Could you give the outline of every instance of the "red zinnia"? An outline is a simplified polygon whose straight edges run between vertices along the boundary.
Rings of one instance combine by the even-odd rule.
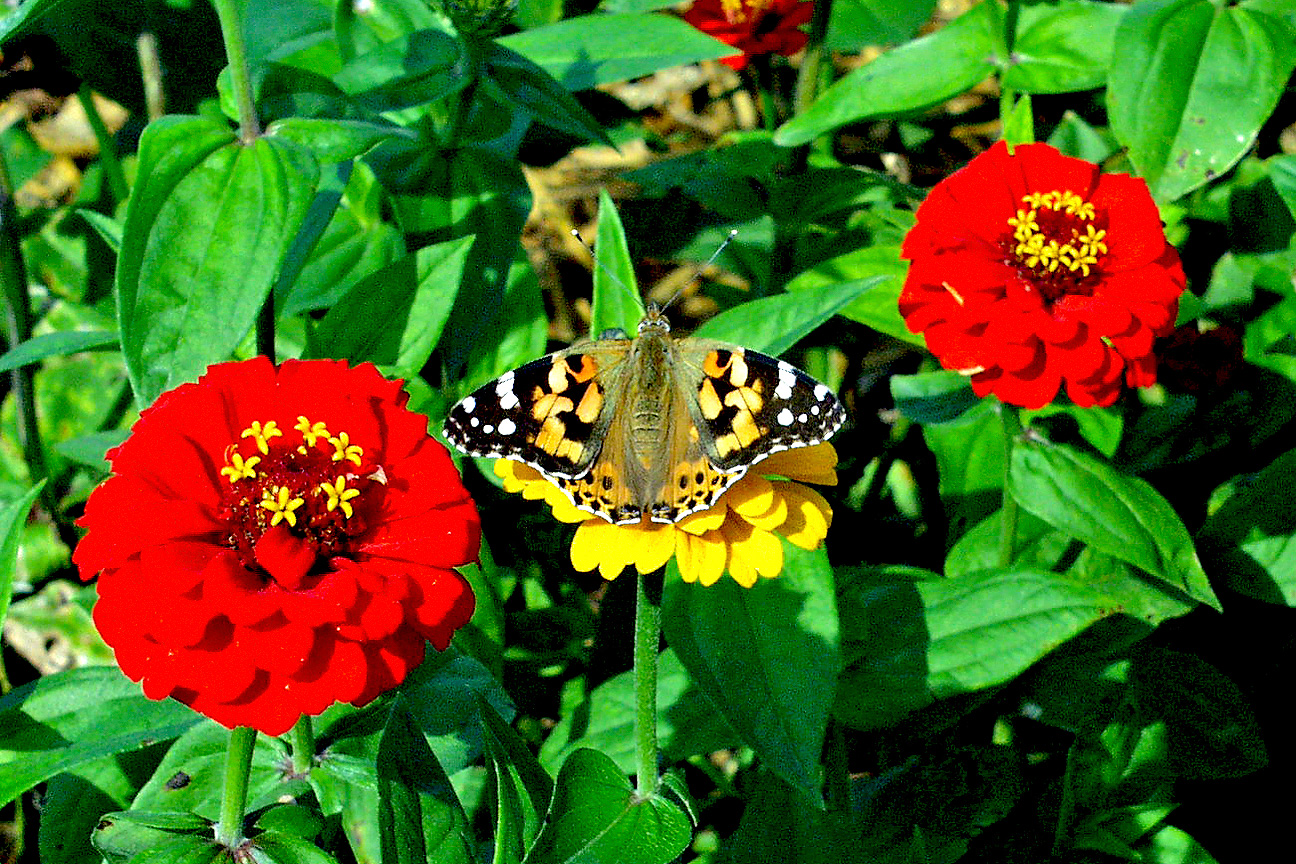
[[[1065,156],[1047,144],[1018,145],[1011,155],[1002,141],[935,186],[917,212],[917,223],[905,239],[901,256],[912,261],[898,305],[910,331],[925,333],[927,346],[945,367],[968,374],[979,397],[992,393],[1005,403],[1038,409],[1055,398],[1062,384],[1073,403],[1083,407],[1111,405],[1123,386],[1147,386],[1155,382],[1154,338],[1171,332],[1185,279],[1176,250],[1165,240],[1159,213],[1143,180],[1120,174],[1101,175],[1096,164]]]
[[[720,61],[737,70],[746,66],[749,56],[773,53],[792,55],[804,47],[808,36],[799,28],[811,20],[815,4],[806,0],[696,0],[683,15],[685,21],[701,31],[742,51],[742,55],[724,58]]]
[[[445,449],[427,435],[427,419],[406,409],[400,382],[385,380],[370,364],[351,368],[339,360],[287,361],[277,368],[264,358],[212,366],[199,381],[167,392],[142,414],[127,441],[107,454],[115,473],[90,496],[81,524],[90,530],[73,556],[84,580],[100,574],[94,620],[126,675],[142,682],[149,698],[173,697],[225,726],[250,726],[270,735],[283,734],[303,714],[317,714],[337,700],[360,705],[400,683],[423,658],[425,638],[442,651],[474,610],[472,590],[452,568],[474,560],[479,548],[479,516]]]

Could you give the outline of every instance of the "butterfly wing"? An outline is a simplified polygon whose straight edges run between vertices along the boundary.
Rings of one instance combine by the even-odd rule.
[[[699,431],[699,443],[713,467],[722,472],[737,472],[779,451],[819,444],[829,439],[843,424],[846,411],[829,388],[785,361],[727,343],[697,339],[687,341],[687,350],[681,352],[683,366],[688,367],[696,398],[689,403],[694,409],[692,420]]]
[[[628,349],[629,340],[606,340],[561,351],[524,365],[482,387],[452,407],[443,428],[446,439],[463,452],[473,456],[511,459],[526,463],[552,479],[571,479],[585,474],[597,458],[614,411],[616,372]],[[609,382],[615,390],[609,395]]]

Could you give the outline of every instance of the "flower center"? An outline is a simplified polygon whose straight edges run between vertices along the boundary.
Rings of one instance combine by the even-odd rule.
[[[1007,222],[1014,233],[1000,241],[1009,265],[1015,267],[1028,286],[1034,286],[1050,304],[1068,294],[1090,295],[1100,276],[1098,272],[1102,258],[1107,252],[1105,240],[1107,230],[1097,227],[1095,206],[1069,190],[1054,191],[1030,193],[1022,198],[1023,206]]]
[[[347,432],[330,433],[325,424],[298,415],[296,425],[284,430],[275,420],[253,422],[225,451],[222,515],[230,528],[227,540],[245,566],[253,572],[264,572],[266,557],[257,550],[264,535],[283,524],[289,536],[281,541],[290,544],[295,558],[307,560],[301,575],[320,558],[327,559],[344,552],[350,540],[365,530],[375,495],[374,484],[385,484],[383,469],[366,459],[364,448],[352,442]]]
[[[743,23],[748,20],[749,14],[760,15],[773,0],[721,0],[721,6],[727,21],[731,24]]]

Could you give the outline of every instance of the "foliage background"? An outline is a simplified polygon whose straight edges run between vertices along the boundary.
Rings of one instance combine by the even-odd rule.
[[[79,509],[139,407],[218,360],[254,353],[256,316],[270,299],[279,355],[365,359],[402,378],[434,430],[455,398],[548,349],[637,315],[567,229],[596,238],[605,267],[656,300],[686,288],[671,317],[685,331],[723,310],[711,334],[786,355],[842,393],[854,421],[835,441],[843,460],[826,552],[789,554],[784,574],[747,592],[727,580],[705,591],[666,575],[658,716],[668,787],[645,801],[632,796],[630,629],[634,585],[570,572],[565,527],[493,487],[490,470],[464,465],[487,531],[474,623],[397,692],[361,712],[338,705],[317,722],[321,763],[308,779],[284,777],[281,741],[259,742],[251,807],[296,799],[260,815],[271,860],[761,860],[771,852],[802,861],[1233,861],[1268,851],[1284,832],[1292,758],[1284,693],[1293,669],[1296,509],[1293,491],[1296,175],[1296,8],[1287,0],[947,4],[846,0],[833,4],[823,88],[796,94],[797,62],[762,58],[741,78],[713,61],[729,50],[644,0],[583,4],[522,0],[505,36],[475,30],[471,3],[441,13],[419,0],[377,0],[360,8],[319,0],[240,3],[260,134],[240,144],[238,96],[214,11],[203,2],[30,0],[3,20],[7,189],[3,216],[9,387],[0,420],[0,602],[10,694],[0,701],[0,795],[21,860],[99,860],[87,838],[108,810],[216,812],[226,731],[172,703],[149,703],[116,671],[88,621],[95,589],[77,583],[67,563]],[[1147,179],[1190,277],[1179,320],[1235,335],[1214,353],[1185,353],[1154,388],[1101,411],[1057,405],[1025,416],[1031,431],[1006,466],[1000,417],[955,374],[940,372],[898,318],[899,243],[925,190],[999,137],[1038,141]],[[997,561],[997,520],[1005,493],[1023,509],[1014,560]],[[194,852],[191,823],[175,822],[166,858]],[[740,232],[697,287],[691,277],[732,228]],[[142,855],[152,840],[108,851],[124,860]]]

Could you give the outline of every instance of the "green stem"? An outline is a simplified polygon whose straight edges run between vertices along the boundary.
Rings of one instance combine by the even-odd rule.
[[[291,740],[293,773],[300,776],[307,776],[314,765],[315,743],[312,721],[309,715],[303,714],[296,723],[291,731]]]
[[[1017,407],[1000,403],[999,410],[1004,437],[1004,476],[1001,511],[998,562],[1001,567],[1008,568],[1014,559],[1019,510],[1018,504],[1010,493],[1009,484],[1013,451],[1016,440],[1023,431]]]
[[[10,349],[31,338],[31,319],[27,277],[17,222],[18,214],[4,151],[0,149],[0,294],[3,298],[4,337]],[[25,365],[9,372],[17,418],[17,434],[29,475],[30,482],[34,484],[49,476],[38,424],[34,382],[35,365]],[[53,484],[46,483],[40,494],[40,503],[60,528],[60,535],[77,536],[69,523],[65,524]]]
[[[828,54],[825,43],[833,0],[816,0],[794,92],[793,105],[793,116],[799,116],[808,110],[820,94]],[[790,172],[794,175],[805,172],[812,143],[808,143],[793,149]]]
[[[151,32],[142,32],[137,39],[137,54],[144,88],[147,117],[150,122],[165,115],[165,94],[162,82],[161,64],[156,36]]]
[[[824,756],[825,768],[825,802],[829,812],[849,813],[851,809],[850,781],[848,763],[848,749],[844,731],[840,723],[830,720]]]
[[[253,98],[249,63],[244,35],[241,11],[244,5],[236,0],[211,0],[218,16],[231,75],[231,82],[239,118],[240,130],[240,139],[246,146],[252,143],[261,135]]]
[[[1014,50],[1016,33],[1021,7],[1020,0],[1009,0],[1004,19],[1004,45],[1008,55],[1004,59],[1005,67],[1012,62],[1012,54]],[[1000,83],[999,109],[1001,124],[1006,124],[1016,101],[1016,93],[1014,89],[1003,86],[1001,74]]]
[[[770,55],[757,55],[752,57],[749,67],[754,88],[757,93],[764,129],[771,133],[778,127],[778,110],[773,91],[773,83],[774,77]]]
[[[116,152],[115,143],[104,122],[94,102],[92,91],[84,82],[78,90],[77,97],[84,110],[98,145],[100,159],[115,204],[123,201],[129,196],[129,188],[123,169]]]
[[[250,771],[257,731],[249,727],[237,727],[231,730],[227,752],[227,759],[219,821],[216,828],[216,842],[233,851],[243,840],[242,825],[245,812]]]
[[[634,652],[633,656],[636,708],[635,725],[636,779],[636,793],[641,798],[647,798],[656,792],[658,785],[657,762],[657,697],[658,651],[660,639],[660,606],[662,570],[651,574],[636,574],[636,598]]]

